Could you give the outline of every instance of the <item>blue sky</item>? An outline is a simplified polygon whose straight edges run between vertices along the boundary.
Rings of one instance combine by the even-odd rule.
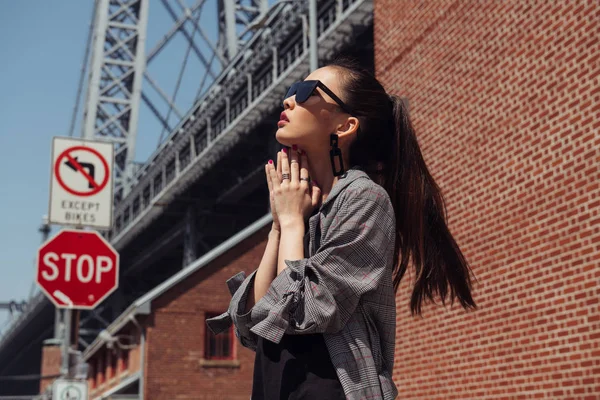
[[[49,173],[51,138],[56,135],[65,135],[68,130],[76,93],[77,81],[83,55],[85,36],[89,22],[93,2],[83,1],[36,2],[28,1],[1,1],[0,8],[0,52],[3,58],[0,76],[0,175],[3,188],[1,196],[0,219],[3,223],[0,229],[0,247],[3,261],[0,266],[0,301],[27,300],[33,282],[35,255],[41,241],[41,235],[37,230],[48,207]],[[0,312],[0,330],[8,318],[8,312]]]
[[[41,241],[41,234],[37,231],[48,208],[51,140],[53,136],[67,136],[72,116],[78,82],[92,10],[93,0],[63,0],[52,2],[38,0],[34,1],[0,1],[0,53],[2,60],[0,78],[0,174],[2,185],[0,208],[0,248],[2,255],[0,266],[0,302],[27,300],[32,289],[35,256]],[[148,65],[149,73],[167,93],[172,94],[187,48],[187,43],[180,34]],[[135,160],[144,162],[156,147],[161,130],[147,107],[141,107]],[[181,85],[176,103],[184,114],[193,104],[204,70],[197,57],[190,57]],[[157,0],[150,0],[149,25],[146,49],[151,49],[166,33],[172,25],[171,19]],[[213,39],[216,35],[214,1],[208,1],[199,23]],[[166,110],[164,103],[144,83],[144,91],[162,111]],[[0,332],[4,329],[9,318],[8,312],[0,311]],[[79,136],[80,119],[84,110],[80,106],[75,137]],[[169,122],[175,124],[177,119],[173,113]],[[207,45],[199,48],[208,56]],[[58,231],[58,227],[53,227],[52,235]]]

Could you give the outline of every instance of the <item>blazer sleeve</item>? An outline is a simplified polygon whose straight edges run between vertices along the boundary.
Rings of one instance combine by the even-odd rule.
[[[247,278],[243,270],[226,281],[232,297],[227,311],[221,315],[206,320],[208,328],[215,334],[221,333],[227,329],[233,324],[235,334],[243,346],[255,351],[257,346],[257,336],[248,329],[251,327],[251,315],[250,311],[244,313],[247,299],[254,282],[256,271],[252,272]]]
[[[395,234],[395,215],[388,195],[381,186],[345,191],[336,212],[334,207],[328,217],[333,219],[316,252],[312,257],[295,260],[284,260],[287,266],[272,282],[267,292],[250,310],[251,326],[249,331],[278,344],[284,334],[334,333],[340,331],[346,324],[365,294],[377,290],[383,279],[391,279]]]

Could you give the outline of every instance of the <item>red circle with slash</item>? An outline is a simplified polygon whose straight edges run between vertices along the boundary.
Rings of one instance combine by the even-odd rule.
[[[106,187],[109,179],[109,167],[107,162],[103,156],[99,152],[92,148],[83,146],[75,146],[67,149],[60,154],[54,166],[54,173],[58,182],[62,188],[73,195],[82,196],[90,196],[96,194]],[[101,183],[97,183],[73,157],[68,153],[79,150],[90,152],[96,156],[101,162],[105,172],[104,178]],[[66,158],[86,179],[93,187],[93,189],[87,192],[75,190],[69,187],[62,178],[60,172],[60,165],[63,158]]]

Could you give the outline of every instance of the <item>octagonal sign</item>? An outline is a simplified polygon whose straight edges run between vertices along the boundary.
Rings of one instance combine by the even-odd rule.
[[[119,255],[114,249],[101,235],[94,231],[88,231],[64,229],[40,247],[37,257],[37,266],[36,281],[42,290],[55,305],[60,308],[93,309],[118,287],[119,265]]]

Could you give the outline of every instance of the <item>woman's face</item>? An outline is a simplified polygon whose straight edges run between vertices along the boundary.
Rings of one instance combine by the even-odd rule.
[[[286,146],[298,145],[299,148],[308,152],[320,149],[329,149],[330,134],[334,132],[345,123],[349,115],[342,112],[336,102],[321,90],[318,86],[308,100],[302,103],[296,103],[296,94],[283,101],[284,110],[281,116],[282,120],[278,124],[278,129],[276,133],[276,138],[279,143]],[[336,68],[326,67],[315,70],[305,80],[319,80],[339,97],[342,95]]]

